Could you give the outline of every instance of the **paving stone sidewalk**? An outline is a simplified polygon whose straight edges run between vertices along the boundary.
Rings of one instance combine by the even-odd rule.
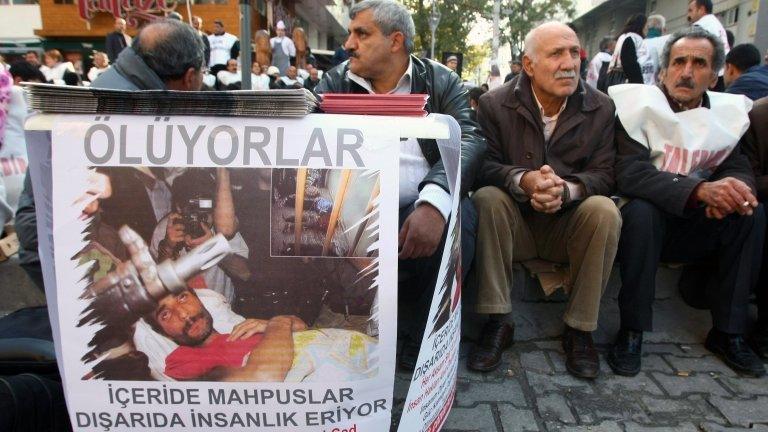
[[[603,356],[618,329],[618,310],[616,302],[619,283],[616,271],[603,298],[599,326],[594,335],[601,352],[601,374],[594,382],[571,377],[566,371],[559,335],[562,330],[563,296],[544,300],[526,288],[516,295],[513,308],[517,343],[505,353],[500,369],[490,373],[476,373],[466,369],[466,358],[473,338],[477,336],[481,320],[465,311],[456,400],[443,430],[447,432],[588,431],[598,432],[729,431],[768,431],[768,378],[741,378],[701,345],[711,324],[708,311],[696,310],[684,304],[677,293],[678,270],[661,269],[657,277],[657,290],[654,308],[654,332],[645,334],[644,354],[641,374],[632,378],[613,375]],[[399,372],[395,388],[395,406],[405,398],[409,376]]]

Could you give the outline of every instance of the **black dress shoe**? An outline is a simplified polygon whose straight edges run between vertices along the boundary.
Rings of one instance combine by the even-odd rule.
[[[758,356],[764,360],[768,360],[768,324],[758,324],[754,331],[750,336],[748,341],[750,345],[754,351]]]
[[[420,348],[420,344],[415,342],[411,338],[405,340],[401,348],[398,364],[403,370],[410,372],[414,371],[416,367],[418,361],[418,357]]]
[[[577,377],[589,379],[593,379],[597,377],[599,372],[599,358],[591,336],[591,332],[580,331],[566,326],[562,339],[562,343],[566,356],[566,360],[565,364],[568,372]]]
[[[625,376],[635,376],[641,371],[641,364],[643,332],[621,328],[613,346],[606,357],[607,362],[615,374]]]
[[[753,377],[760,377],[766,374],[765,367],[760,359],[752,350],[741,335],[730,335],[719,331],[713,328],[709,333],[706,339],[705,346],[707,349],[715,354],[731,368],[735,371],[741,374]]]
[[[504,350],[508,348],[513,344],[514,334],[514,328],[504,322],[493,320],[488,320],[484,326],[481,336],[480,343],[473,347],[468,357],[467,364],[467,368],[477,371],[486,372],[491,371],[497,368],[501,362],[501,357]]]

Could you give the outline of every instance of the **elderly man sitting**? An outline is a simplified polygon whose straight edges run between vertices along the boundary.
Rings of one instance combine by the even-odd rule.
[[[659,261],[689,262],[710,257],[716,258],[715,287],[709,294],[713,326],[706,339],[705,347],[719,356],[734,370],[752,376],[765,375],[765,367],[743,339],[750,290],[759,269],[753,265],[754,257],[761,253],[765,224],[764,214],[755,196],[754,178],[748,161],[740,150],[739,141],[749,125],[748,114],[752,103],[743,96],[706,92],[717,80],[724,61],[724,49],[720,39],[695,27],[676,33],[666,43],[661,60],[660,87],[627,85],[612,87],[609,92],[617,107],[616,141],[617,145],[617,182],[620,193],[631,200],[621,208],[624,223],[619,248],[622,286],[619,298],[621,327],[614,346],[606,359],[616,374],[632,376],[640,372],[643,331],[652,331],[652,308],[655,286],[655,276]]]
[[[579,80],[580,46],[578,36],[566,25],[553,22],[538,26],[525,37],[524,72],[501,87],[482,96],[479,103],[478,121],[486,135],[488,146],[487,158],[477,181],[486,186],[478,190],[472,198],[479,215],[477,242],[475,284],[478,290],[477,312],[490,314],[480,342],[469,356],[468,367],[484,372],[499,366],[502,350],[512,343],[513,332],[504,315],[511,312],[512,263],[538,257],[560,263],[570,263],[570,298],[564,318],[563,346],[567,356],[566,366],[569,372],[579,377],[594,378],[599,374],[599,360],[590,333],[596,329],[601,296],[606,286],[616,252],[621,221],[618,209],[608,196],[613,188],[614,147],[613,142],[614,107],[609,98]]]

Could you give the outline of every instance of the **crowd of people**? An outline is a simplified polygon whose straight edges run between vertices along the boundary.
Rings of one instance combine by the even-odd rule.
[[[426,111],[454,116],[461,128],[461,210],[462,270],[475,312],[488,316],[483,332],[466,361],[470,370],[493,371],[514,339],[512,312],[513,263],[543,258],[563,267],[569,299],[564,315],[562,343],[569,373],[592,380],[600,373],[599,358],[591,337],[597,326],[602,296],[615,263],[622,270],[619,300],[621,327],[606,360],[615,374],[633,376],[640,370],[644,332],[652,331],[655,275],[661,262],[708,262],[706,280],[695,295],[712,313],[712,326],[704,345],[737,372],[752,376],[764,376],[768,349],[768,265],[760,266],[766,254],[766,208],[762,203],[768,196],[768,77],[756,47],[746,44],[732,46],[713,13],[711,0],[691,0],[687,9],[691,26],[667,36],[663,17],[632,16],[617,38],[605,38],[588,66],[577,32],[559,21],[540,24],[525,37],[525,51],[503,84],[497,67],[490,88],[469,91],[452,68],[413,55],[414,23],[408,10],[391,0],[365,0],[350,9],[349,37],[343,46],[350,59],[324,74],[310,67],[307,79],[291,60],[292,44],[280,29],[271,46],[277,52],[271,64],[252,64],[253,85],[287,88],[312,84],[316,93],[429,94]],[[451,203],[445,170],[435,141],[409,138],[401,143],[399,266],[400,366],[414,369],[446,236]],[[216,80],[226,88],[236,85],[237,67],[234,39],[217,23],[208,56],[198,28],[170,20],[146,26],[91,85],[104,88],[197,90],[205,84],[205,69],[217,70]],[[173,211],[172,173],[150,171],[139,179],[110,174],[112,190],[134,184],[136,191],[122,193],[132,197],[143,191],[165,197],[163,210],[156,207],[158,199],[147,196],[146,223],[132,223],[148,243],[161,220]],[[750,295],[756,294],[759,318],[753,329],[748,326]],[[216,189],[225,171],[196,173]],[[255,184],[236,189],[254,192],[263,189],[258,178],[242,178]],[[255,209],[252,199],[246,198],[235,209]],[[236,220],[251,221],[255,216],[241,215]],[[103,218],[108,219],[109,205],[105,201]],[[259,267],[250,267],[251,274],[262,274]]]

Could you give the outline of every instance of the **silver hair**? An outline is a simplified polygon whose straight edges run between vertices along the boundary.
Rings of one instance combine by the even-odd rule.
[[[132,48],[141,59],[164,81],[181,78],[189,68],[200,70],[203,66],[204,48],[201,39],[190,25],[175,20],[163,20],[148,25],[137,35],[132,44]],[[147,34],[153,34],[152,39],[147,40]]]
[[[718,72],[723,68],[725,61],[725,55],[724,46],[720,38],[697,26],[693,26],[679,31],[673,34],[665,44],[660,60],[661,64],[661,69],[668,69],[672,46],[680,40],[685,38],[690,39],[706,39],[713,45],[713,55],[711,61],[711,66],[713,71]]]
[[[388,36],[394,32],[401,32],[405,38],[405,47],[407,52],[411,53],[414,48],[415,26],[410,13],[404,6],[391,0],[365,0],[354,5],[350,10],[349,15],[350,19],[354,19],[357,14],[369,9],[372,10],[374,22],[378,25],[383,34]]]
[[[650,15],[647,19],[646,25],[648,29],[654,28],[663,31],[666,27],[666,18],[662,15],[657,14],[653,15]]]

